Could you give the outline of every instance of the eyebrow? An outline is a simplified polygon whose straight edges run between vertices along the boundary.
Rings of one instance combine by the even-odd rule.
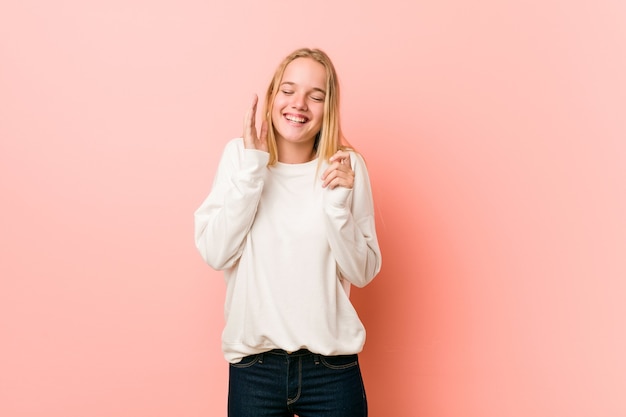
[[[290,86],[292,86],[296,85],[296,83],[288,81],[287,81],[280,83],[280,86],[282,86],[286,84]],[[325,95],[326,95],[326,91],[320,88],[314,87],[313,86],[313,90],[317,91]]]

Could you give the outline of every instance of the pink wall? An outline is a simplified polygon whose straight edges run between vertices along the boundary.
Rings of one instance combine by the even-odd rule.
[[[334,58],[342,81],[345,131],[351,143],[365,154],[372,174],[384,262],[383,271],[370,287],[352,293],[369,333],[362,357],[372,415],[436,417],[626,416],[626,122],[626,6],[622,0],[578,1],[330,1],[291,4],[283,1],[106,0],[23,0],[0,4],[0,372],[0,416],[54,417],[224,416],[227,368],[219,350],[224,289],[221,276],[203,264],[193,245],[193,212],[207,193],[220,151],[227,140],[238,135],[252,93],[262,94],[274,67],[285,53],[298,46],[320,46]]]

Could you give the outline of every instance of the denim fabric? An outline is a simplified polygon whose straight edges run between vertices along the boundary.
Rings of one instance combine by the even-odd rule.
[[[248,356],[238,363],[230,365],[228,408],[228,417],[292,417],[295,413],[300,417],[367,417],[367,402],[357,355],[325,356],[314,354],[306,350],[302,350],[289,354],[278,349],[260,354]]]

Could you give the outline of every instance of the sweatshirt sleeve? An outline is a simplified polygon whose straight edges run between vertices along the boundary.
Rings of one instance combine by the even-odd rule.
[[[194,214],[195,226],[195,240],[196,246],[206,263],[216,270],[228,269],[236,263],[240,256],[248,233],[254,220],[257,208],[263,188],[269,154],[266,152],[244,148],[242,139],[235,139],[227,144],[221,158],[211,191],[208,196]]]
[[[381,268],[381,254],[376,235],[373,199],[369,177],[364,160],[359,154],[352,152],[351,159],[355,176],[353,188],[349,189],[341,187],[326,190],[325,202],[326,224],[330,247],[342,277],[357,287],[362,287],[366,285],[377,275]]]

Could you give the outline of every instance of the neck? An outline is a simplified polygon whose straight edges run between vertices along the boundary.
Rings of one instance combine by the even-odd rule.
[[[286,144],[278,142],[277,144],[278,158],[277,156],[278,161],[282,163],[293,164],[304,163],[312,161],[315,157],[316,153],[312,143],[307,143],[299,145],[297,144]]]

